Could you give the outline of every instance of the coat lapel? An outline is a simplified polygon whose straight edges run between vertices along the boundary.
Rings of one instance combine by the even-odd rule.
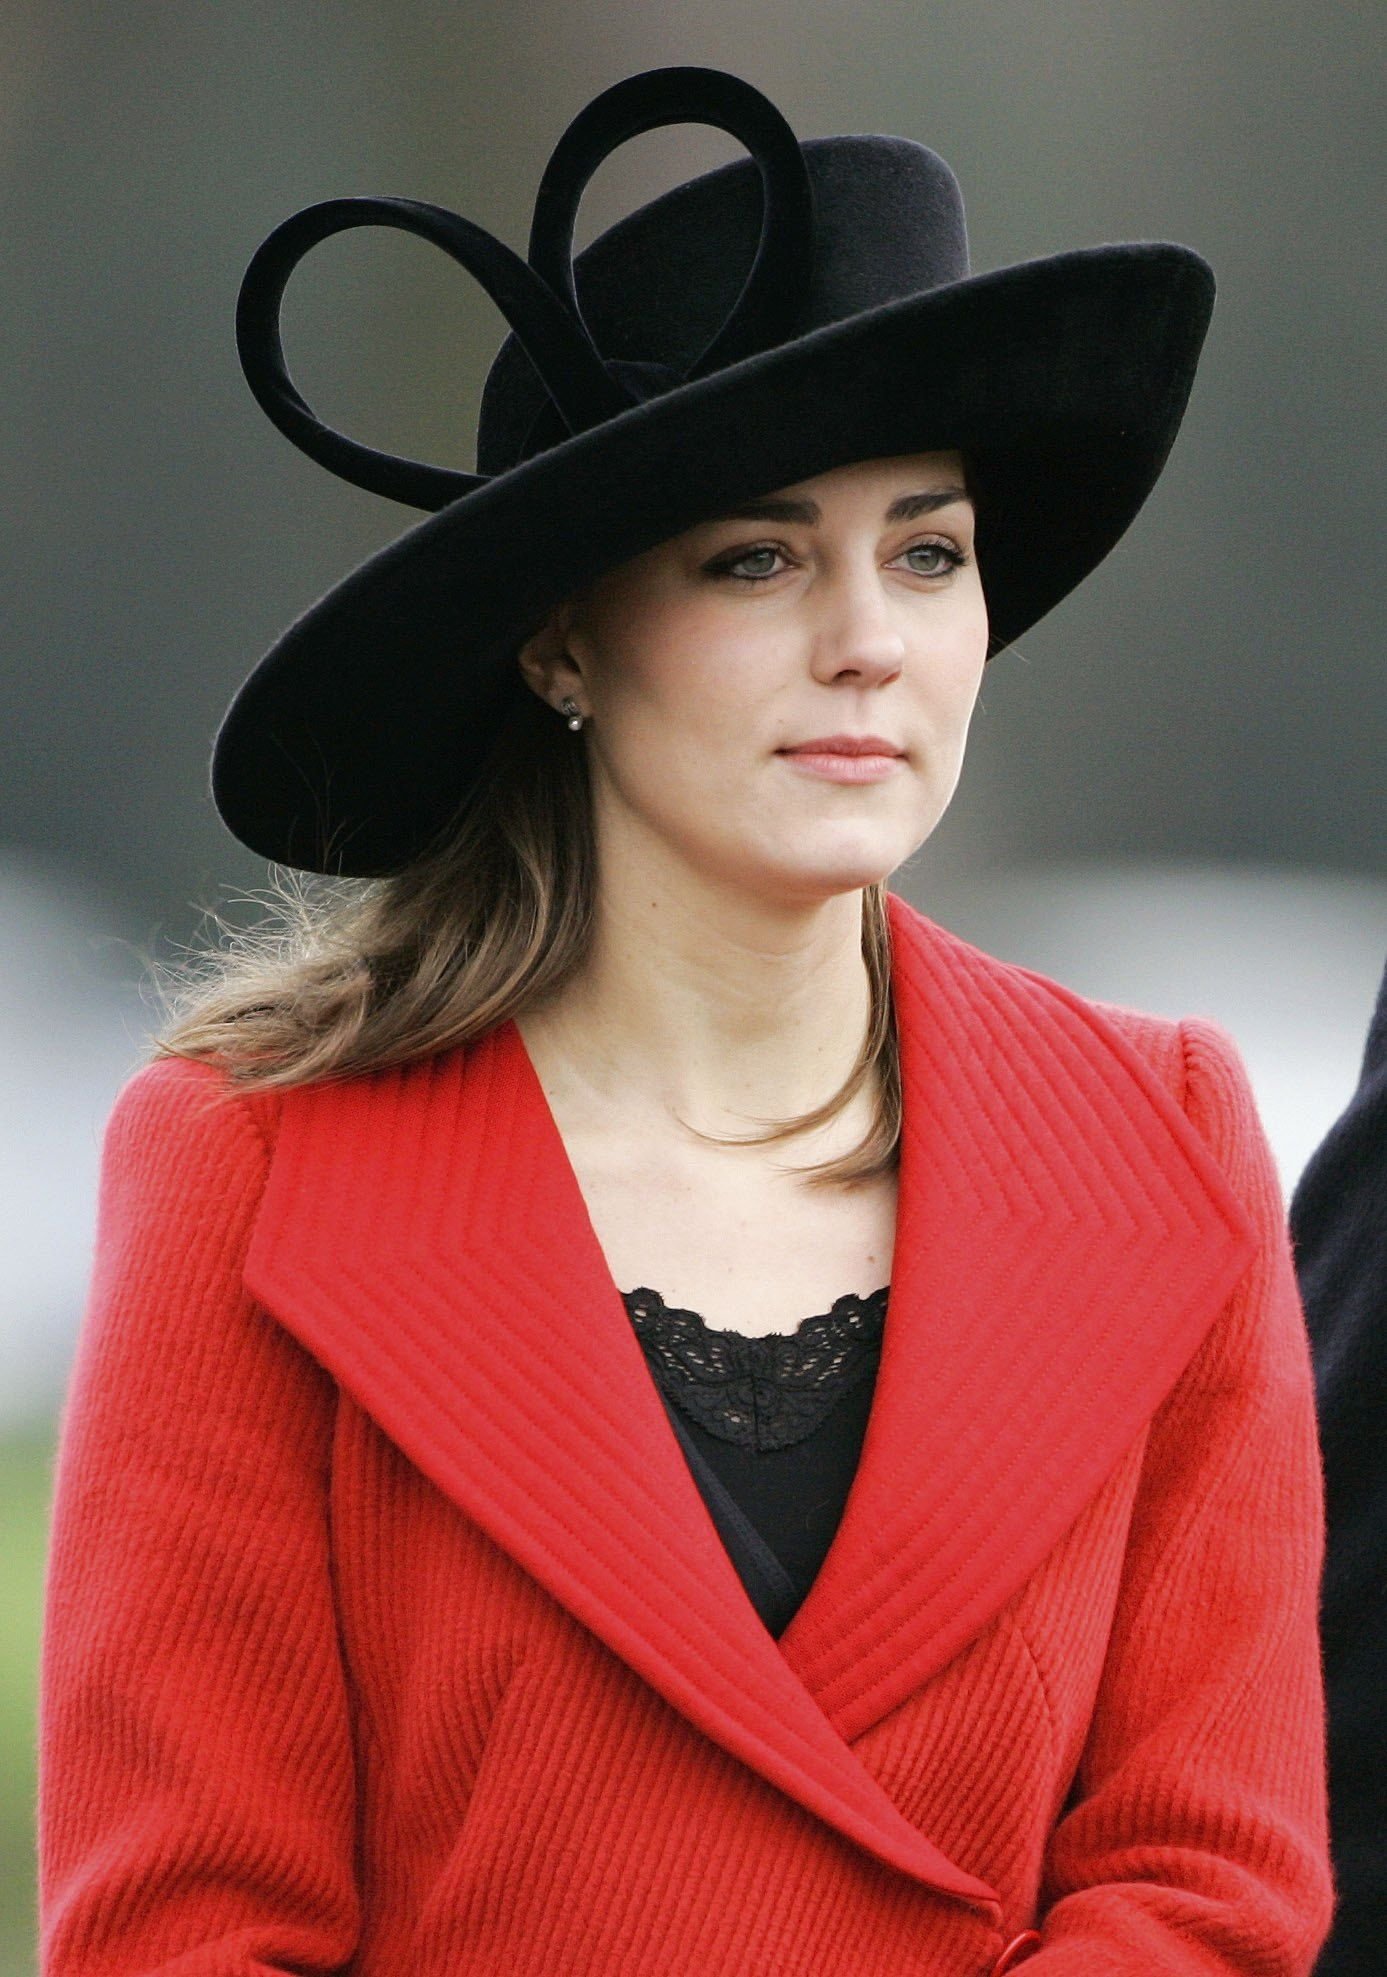
[[[946,1664],[1021,1587],[1091,1499],[1176,1381],[1255,1253],[1249,1220],[1207,1147],[1148,1067],[1097,1010],[1052,982],[978,953],[892,896],[893,975],[902,1057],[903,1121],[898,1218],[883,1357],[861,1461],[835,1541],[808,1595],[779,1646],[843,1737],[853,1739]]]
[[[249,1290],[304,1344],[424,1473],[585,1625],[700,1729],[807,1809],[877,1856],[938,1891],[986,1904],[996,1897],[913,1827],[841,1739],[760,1622],[721,1545],[680,1449],[595,1236],[553,1118],[515,1026],[507,1022],[474,1046],[395,1072],[308,1087],[289,1094],[245,1272]]]
[[[1252,1252],[1241,1212],[1204,1146],[1125,1043],[1076,998],[969,950],[892,897],[893,971],[901,1036],[904,1112],[900,1202],[885,1345],[866,1443],[841,1528],[808,1598],[778,1644],[760,1623],[717,1537],[649,1375],[542,1090],[512,1022],[473,1045],[400,1069],[289,1092],[246,1271],[248,1286],[437,1485],[588,1628],[709,1737],[844,1835],[929,1887],[982,1905],[996,1898],[908,1821],[850,1748],[852,1739],[949,1660],[1001,1607],[1072,1522],[1174,1381]]]

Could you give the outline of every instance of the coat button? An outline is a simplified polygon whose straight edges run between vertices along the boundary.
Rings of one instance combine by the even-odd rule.
[[[1036,1930],[1026,1930],[1012,1939],[1005,1947],[993,1966],[989,1977],[1005,1977],[1042,1947],[1042,1937]]]

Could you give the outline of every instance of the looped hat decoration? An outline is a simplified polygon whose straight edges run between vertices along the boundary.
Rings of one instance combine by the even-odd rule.
[[[949,449],[963,453],[978,509],[977,555],[995,653],[1024,633],[1109,553],[1154,486],[1182,419],[1214,300],[1212,271],[1192,249],[1160,241],[1101,245],[971,275],[961,194],[949,166],[925,145],[898,136],[848,135],[800,140],[768,97],[731,73],[683,65],[630,76],[595,97],[564,131],[540,179],[525,260],[477,224],[441,207],[389,196],[338,198],[311,205],[273,229],[247,266],[236,310],[237,351],[256,401],[294,445],[342,479],[428,514],[360,565],[284,632],[237,692],[215,739],[212,796],[230,831],[260,855],[305,870],[370,877],[396,871],[428,849],[455,814],[523,683],[516,649],[574,589],[728,506],[861,459]],[[442,249],[481,284],[511,328],[484,381],[473,473],[379,452],[325,425],[295,387],[285,363],[278,318],[287,282],[305,253],[332,234],[364,225],[398,227]],[[574,259],[573,230],[584,187],[610,153],[633,136],[677,122],[705,122],[734,136],[750,154],[674,187],[606,230]]]

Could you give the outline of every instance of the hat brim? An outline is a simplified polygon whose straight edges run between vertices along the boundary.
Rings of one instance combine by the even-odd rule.
[[[267,858],[309,871],[379,877],[415,859],[455,812],[520,681],[514,653],[554,607],[582,584],[737,500],[771,492],[855,460],[959,449],[978,488],[977,556],[994,651],[1012,643],[1080,582],[1126,531],[1160,474],[1184,412],[1213,303],[1213,273],[1192,250],[1163,242],[1091,248],[1012,266],[871,309],[672,390],[551,448],[421,521],[334,586],[281,635],[236,694],[214,742],[211,791],[222,818],[240,841]]]

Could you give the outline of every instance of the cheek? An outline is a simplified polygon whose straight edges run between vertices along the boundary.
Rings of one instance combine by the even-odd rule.
[[[593,681],[593,722],[589,744],[599,810],[643,819],[659,836],[700,836],[725,809],[743,758],[729,759],[730,738],[737,734],[737,722],[726,700],[727,668],[708,663],[708,642],[686,623],[677,628],[627,620],[620,640],[603,646]]]
[[[967,724],[978,694],[984,673],[988,635],[988,618],[979,593],[976,601],[966,600],[956,619],[924,658],[922,669],[927,699],[953,724]]]
[[[676,684],[665,674],[645,682],[629,698],[605,738],[604,763],[610,779],[634,809],[699,836],[711,827],[714,834],[744,811],[753,791],[755,737],[761,732],[753,709],[726,688],[724,679],[692,666]]]
[[[950,676],[950,696],[957,718],[965,728],[973,713],[981,687],[984,672],[985,636],[983,643],[971,647],[961,655],[959,663]]]
[[[638,745],[647,758],[664,757],[676,763],[702,760],[707,771],[729,750],[740,758],[765,724],[764,705],[768,667],[763,634],[757,644],[729,638],[726,626],[712,613],[699,614],[682,609],[671,622],[654,616],[626,625],[621,640],[605,646],[594,698],[595,728],[623,753]]]

